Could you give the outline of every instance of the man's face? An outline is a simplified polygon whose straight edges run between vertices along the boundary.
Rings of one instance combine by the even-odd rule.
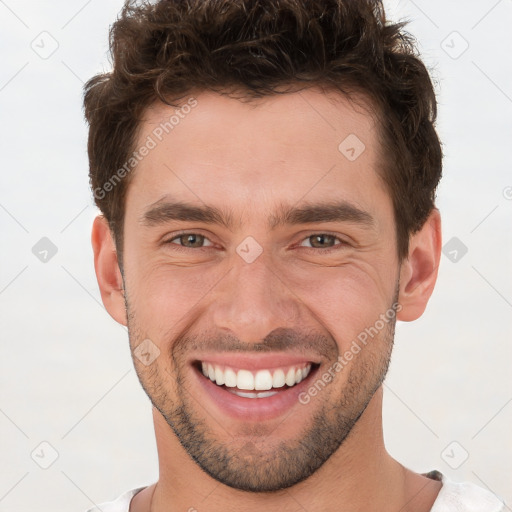
[[[268,491],[288,487],[310,476],[337,450],[356,423],[385,376],[393,342],[394,320],[388,313],[396,299],[399,271],[392,201],[376,171],[380,160],[377,129],[370,115],[341,96],[310,90],[245,103],[208,92],[196,95],[197,106],[182,111],[178,121],[167,135],[159,127],[177,110],[160,104],[148,109],[137,147],[146,144],[149,136],[156,144],[139,163],[127,194],[123,250],[125,295],[131,346],[134,350],[144,341],[147,362],[160,353],[149,365],[133,357],[139,379],[151,400],[190,455],[209,475],[232,487],[255,491]],[[343,356],[348,350],[354,354],[350,361]]]

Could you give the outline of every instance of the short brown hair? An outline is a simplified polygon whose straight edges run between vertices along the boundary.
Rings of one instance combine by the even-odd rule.
[[[96,203],[109,223],[121,257],[125,197],[132,173],[114,183],[115,173],[125,165],[136,144],[138,130],[144,112],[156,99],[173,106],[192,90],[212,90],[225,95],[234,90],[242,91],[246,99],[278,94],[288,87],[295,90],[316,86],[337,90],[344,94],[363,93],[373,106],[380,126],[384,163],[380,172],[393,201],[399,258],[407,257],[409,236],[420,229],[434,207],[435,191],[441,176],[442,162],[441,146],[434,127],[436,116],[436,99],[429,73],[417,55],[414,39],[403,30],[404,23],[388,24],[381,0],[161,0],[155,4],[127,2],[110,30],[110,48],[113,61],[113,71],[92,77],[85,86],[84,105],[86,118],[90,126],[88,144],[91,183]]]

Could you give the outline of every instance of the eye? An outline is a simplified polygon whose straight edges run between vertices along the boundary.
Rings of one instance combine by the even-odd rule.
[[[185,233],[174,237],[167,241],[166,243],[168,243],[176,245],[180,245],[187,248],[201,248],[205,246],[209,246],[213,245],[205,236],[195,233]]]
[[[308,237],[299,245],[312,248],[325,248],[329,249],[337,245],[342,245],[343,241],[339,238],[333,235],[325,233],[318,233],[320,234],[315,234]],[[337,239],[340,243],[335,243]],[[307,243],[310,245],[303,245]]]

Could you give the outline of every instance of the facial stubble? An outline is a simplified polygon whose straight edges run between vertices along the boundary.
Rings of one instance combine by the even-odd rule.
[[[157,360],[168,355],[164,350],[156,361],[147,366],[133,358],[139,381],[154,407],[158,410],[174,433],[185,450],[201,469],[216,480],[230,487],[251,492],[273,492],[290,487],[310,477],[338,450],[352,431],[387,374],[393,343],[396,319],[392,318],[380,333],[369,342],[371,346],[364,346],[349,364],[342,369],[342,373],[348,372],[343,389],[334,390],[336,378],[306,405],[298,404],[290,415],[283,418],[277,426],[271,429],[256,425],[245,429],[244,435],[237,440],[235,435],[227,442],[216,438],[213,425],[219,427],[187,389],[186,374],[191,368],[170,348],[168,358],[165,362]],[[310,405],[316,407],[309,424],[300,438],[286,441],[272,438],[272,433],[282,423],[293,420],[293,414],[306,415]],[[137,316],[125,294],[131,352],[146,338],[136,322]],[[339,351],[335,341],[331,340],[334,358],[331,362],[318,369],[318,376],[335,365]],[[201,340],[194,339],[195,346],[201,346]],[[398,291],[394,301],[396,305],[398,297]]]

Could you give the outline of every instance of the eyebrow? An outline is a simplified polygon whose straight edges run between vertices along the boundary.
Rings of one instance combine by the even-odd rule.
[[[193,205],[178,201],[174,202],[170,201],[157,201],[142,215],[141,220],[142,224],[149,227],[162,224],[171,221],[196,221],[211,224],[219,224],[224,226],[230,230],[233,225],[233,215],[215,207],[206,205],[202,206]]]
[[[371,214],[346,201],[340,201],[338,202],[328,202],[316,204],[307,204],[297,207],[291,207],[284,205],[280,205],[278,209],[278,214],[269,216],[269,227],[271,230],[283,225],[295,225],[320,222],[351,222],[363,225],[369,227],[373,227],[375,222]]]
[[[273,230],[280,226],[289,225],[296,225],[320,222],[350,222],[359,224],[365,227],[373,227],[375,222],[371,214],[346,201],[339,201],[301,205],[297,207],[283,204],[279,205],[275,214],[270,214],[268,218],[268,229]],[[149,207],[140,218],[140,222],[147,227],[151,227],[174,221],[194,221],[209,224],[219,224],[232,231],[235,226],[233,214],[225,210],[209,205],[198,206],[178,201],[164,201],[160,200]]]

